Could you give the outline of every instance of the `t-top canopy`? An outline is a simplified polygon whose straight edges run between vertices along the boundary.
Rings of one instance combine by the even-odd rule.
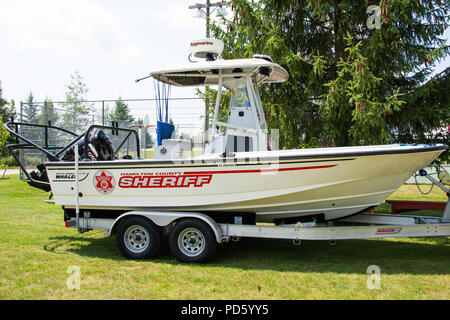
[[[254,58],[250,59],[239,59],[227,60],[205,61],[181,65],[167,68],[160,71],[151,72],[150,76],[162,82],[177,86],[190,86],[215,85],[219,83],[219,76],[221,72],[224,79],[225,86],[228,79],[235,80],[243,76],[251,74],[257,76],[258,82],[271,83],[283,82],[287,80],[289,76],[287,71],[278,64],[259,58]]]

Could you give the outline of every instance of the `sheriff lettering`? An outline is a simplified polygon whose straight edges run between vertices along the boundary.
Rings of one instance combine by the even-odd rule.
[[[120,179],[118,184],[120,188],[179,188],[198,187],[202,187],[210,183],[213,175],[204,174],[206,175],[190,175],[168,176],[122,176]]]

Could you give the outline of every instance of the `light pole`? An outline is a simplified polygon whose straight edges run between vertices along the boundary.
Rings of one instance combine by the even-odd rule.
[[[199,13],[204,13],[206,18],[206,38],[210,38],[210,22],[211,8],[222,8],[222,6],[228,5],[226,1],[222,1],[214,3],[213,2],[212,4],[210,0],[206,0],[206,4],[203,4],[197,3],[194,5],[189,6],[189,9],[197,9]],[[207,132],[209,128],[209,108],[207,103],[205,101],[205,116],[204,127],[205,137],[204,141],[206,146],[208,136]],[[205,8],[205,11],[201,10]],[[223,10],[221,14],[224,14]]]

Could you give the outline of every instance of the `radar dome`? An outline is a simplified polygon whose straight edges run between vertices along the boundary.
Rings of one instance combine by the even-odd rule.
[[[211,61],[217,59],[217,57],[221,55],[224,49],[224,42],[217,39],[213,39],[208,38],[204,39],[196,40],[190,43],[190,47],[189,49],[192,55],[197,58],[205,59]]]

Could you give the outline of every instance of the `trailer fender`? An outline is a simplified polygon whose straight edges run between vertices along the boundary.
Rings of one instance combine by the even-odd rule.
[[[195,218],[203,221],[207,223],[211,228],[215,235],[217,242],[220,243],[224,238],[222,235],[221,230],[214,220],[208,216],[204,214],[192,212],[175,212],[153,211],[144,211],[133,211],[127,212],[119,216],[113,223],[109,231],[108,236],[115,234],[117,227],[121,220],[129,216],[141,216],[146,218],[150,220],[158,226],[163,227],[167,226],[173,222],[182,218]]]

